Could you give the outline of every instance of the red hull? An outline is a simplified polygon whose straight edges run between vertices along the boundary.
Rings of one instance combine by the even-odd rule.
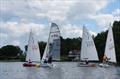
[[[37,64],[28,63],[24,63],[23,66],[26,67],[35,67],[36,65]]]

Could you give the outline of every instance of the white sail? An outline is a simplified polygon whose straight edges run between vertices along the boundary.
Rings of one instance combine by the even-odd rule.
[[[58,26],[54,23],[51,24],[50,32],[48,40],[44,53],[42,60],[43,62],[46,58],[47,60],[49,56],[52,55],[53,60],[60,60],[60,32]]]
[[[98,60],[98,56],[97,53],[94,42],[90,34],[86,28],[87,27],[83,27],[82,41],[81,50],[80,59],[82,60],[86,59],[91,60]]]
[[[109,61],[113,62],[117,62],[116,61],[115,49],[113,36],[112,27],[109,27],[107,38],[105,50],[105,55],[109,58],[111,59]]]
[[[40,53],[39,49],[38,42],[35,40],[34,35],[32,31],[33,30],[31,30],[28,43],[28,47],[26,57],[26,61],[30,61],[28,60],[33,61],[41,62],[40,61],[41,57],[40,59]]]
[[[49,50],[49,43],[47,42],[44,53],[42,58],[42,62],[44,62],[44,60],[48,60],[48,56],[49,52],[48,54]]]

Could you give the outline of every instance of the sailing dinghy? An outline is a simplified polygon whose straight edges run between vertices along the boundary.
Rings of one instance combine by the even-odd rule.
[[[101,67],[109,67],[109,62],[112,62],[117,63],[116,58],[115,50],[114,41],[112,28],[110,25],[108,32],[106,43],[105,52],[103,58],[103,62],[100,64],[98,65]]]
[[[25,67],[39,67],[40,65],[40,61],[41,57],[40,59],[40,53],[39,49],[38,42],[35,40],[34,35],[32,31],[33,30],[31,30],[29,38],[27,51],[26,54],[26,59],[27,63],[26,61],[23,65]]]
[[[44,67],[52,67],[53,66],[52,62],[53,60],[58,61],[60,61],[60,31],[57,24],[53,23],[51,23],[51,26],[48,40],[44,53],[42,59],[41,66]]]
[[[78,63],[78,67],[94,67],[97,65],[93,63],[88,62],[90,61],[94,61],[97,60],[98,62],[98,57],[94,42],[89,32],[85,26],[83,26],[83,31],[82,38],[82,42],[80,56],[80,62]]]

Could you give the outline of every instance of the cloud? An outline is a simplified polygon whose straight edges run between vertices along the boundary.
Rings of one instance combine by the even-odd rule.
[[[56,21],[62,21],[60,22],[67,21],[65,22],[69,21],[72,22],[70,21],[81,19],[87,17],[91,14],[96,14],[96,12],[105,7],[108,3],[108,2],[109,1],[105,0],[100,1],[96,0],[91,1],[87,0],[83,1],[77,0],[69,0],[71,1],[65,0],[62,1],[58,0],[44,0],[46,1],[42,0],[44,1],[40,0],[31,0],[27,3],[29,3],[29,5],[33,11],[34,12],[36,12],[36,16],[44,18],[42,17],[44,17],[48,19],[49,20],[54,21],[58,20]]]
[[[61,28],[61,35],[65,38],[69,37],[70,38],[77,37],[81,37],[82,35],[81,36],[82,32],[82,28],[75,25],[67,24],[65,26],[64,24]]]
[[[10,44],[13,44],[17,46],[20,46],[20,41],[16,41],[18,40],[14,41]]]
[[[1,25],[0,29],[3,30],[3,29],[6,30],[8,32],[9,30],[9,35],[15,37],[19,37],[24,34],[30,31],[30,29],[32,29],[36,31],[36,33],[44,29],[45,28],[44,25],[40,24],[42,25],[38,24],[32,23],[25,23],[11,22],[1,22],[2,27]]]
[[[77,20],[87,18],[91,15],[98,13],[96,12],[98,11],[105,7],[108,3],[108,1],[106,0],[97,1],[99,0],[88,1],[90,0],[80,1],[78,0],[71,8],[68,15],[68,18],[71,18],[72,20],[77,19]]]
[[[91,1],[87,0],[83,1],[77,0],[69,0],[71,1],[66,0],[60,1],[62,0],[51,0],[53,1],[49,0],[21,0],[17,1],[13,0],[9,1],[10,0],[2,0],[1,3],[3,4],[0,10],[1,10],[3,18],[2,19],[6,18],[8,21],[8,19],[12,19],[11,16],[14,17],[18,17],[19,19],[24,18],[25,18],[30,21],[33,20],[43,19],[45,18],[49,21],[57,21],[62,23],[63,21],[65,22],[69,21],[82,19],[86,17],[87,17],[92,14],[96,14],[96,12],[105,7],[109,2],[108,0],[100,0],[102,1],[95,0]],[[10,12],[10,14],[9,15],[6,13]]]
[[[3,33],[0,33],[0,39],[4,39],[8,37],[8,35]]]
[[[0,21],[0,29],[3,31],[0,31],[1,37],[0,42],[2,42],[2,45],[9,44],[14,44],[19,45],[22,47],[27,43],[29,35],[29,32],[31,28],[33,29],[38,40],[41,41],[41,40],[46,41],[48,38],[50,26],[49,22],[53,22],[57,23],[61,31],[61,35],[65,38],[70,37],[81,37],[82,35],[82,24],[88,20],[94,20],[98,26],[104,29],[109,23],[114,21],[115,20],[119,20],[119,16],[115,16],[119,14],[119,10],[117,9],[110,14],[104,14],[100,12],[103,9],[112,1],[106,0],[91,0],[93,1],[87,0],[61,0],[63,1],[59,0],[1,0],[0,2],[1,6],[0,10],[1,14]],[[91,31],[90,32],[90,33],[96,35],[96,33]],[[87,25],[89,26],[89,22]]]
[[[116,9],[111,13],[114,15],[120,16],[120,9],[116,8],[118,9]]]
[[[30,29],[32,29],[35,35],[35,39],[40,41],[42,36],[43,39],[41,40],[44,40],[44,33],[45,33],[49,32],[46,30],[47,26],[45,29],[45,25],[33,23],[29,22],[31,23],[26,23],[12,22],[1,22],[2,27],[1,25],[0,27],[0,31],[1,29],[0,34],[0,39],[1,37],[0,42],[2,45],[12,44],[15,45],[20,45],[22,48],[24,48],[23,46],[25,45],[29,42],[28,41]],[[22,47],[21,45],[23,45]]]
[[[111,23],[112,25],[115,20],[118,21],[120,20],[120,17],[119,16],[115,16],[111,14],[98,14],[90,17],[92,18],[90,19],[94,19],[99,27],[103,29],[105,29],[109,27]]]
[[[61,35],[65,38],[71,38],[82,37],[83,28],[79,26],[68,24],[64,25],[61,27]],[[96,35],[96,33],[91,31],[90,29],[89,31],[91,35]]]

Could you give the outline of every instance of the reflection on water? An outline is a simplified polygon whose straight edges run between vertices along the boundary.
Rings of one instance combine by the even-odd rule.
[[[114,67],[112,66],[109,68],[92,67],[77,67],[77,63],[75,62],[58,62],[53,64],[57,65],[53,68],[27,68],[23,67],[21,62],[0,62],[0,79],[120,79],[120,68],[118,67]]]
[[[26,68],[25,75],[26,73],[26,78],[24,79],[39,79],[38,75],[37,74],[39,71],[39,69],[35,68]]]
[[[63,79],[62,76],[63,72],[62,72],[61,68],[54,68],[52,69],[48,69],[47,74],[46,72],[47,78],[48,79]]]

